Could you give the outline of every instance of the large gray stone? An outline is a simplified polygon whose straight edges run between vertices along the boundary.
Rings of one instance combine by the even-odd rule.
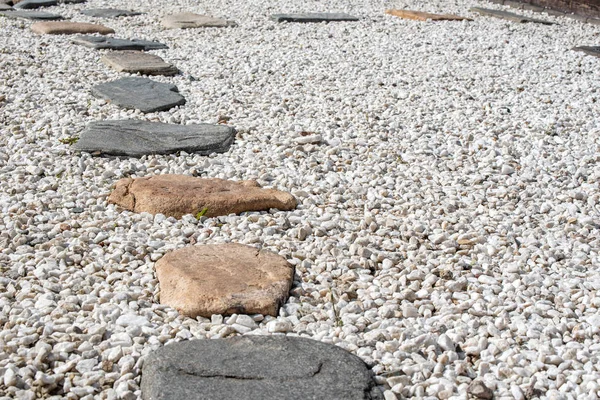
[[[0,2],[0,11],[10,11],[14,10],[10,5],[3,3]]]
[[[339,347],[304,338],[279,336],[247,336],[224,339],[186,341],[166,346],[150,354],[143,364],[141,387],[143,400],[219,400],[223,399],[250,400],[376,400],[384,398],[372,379],[372,374],[362,360]]]
[[[299,13],[297,14],[275,14],[271,16],[271,19],[277,22],[300,22],[304,23],[321,22],[329,22],[352,21],[357,21],[360,19],[349,14],[341,13]]]
[[[105,8],[99,9],[90,9],[82,10],[81,13],[88,16],[102,18],[115,18],[123,16],[135,16],[140,15],[143,13],[119,9]]]
[[[489,9],[477,7],[472,7],[469,11],[481,14],[479,15],[494,17],[514,22],[521,23],[527,23],[529,22],[534,23],[538,23],[547,25],[551,25],[555,23],[547,21],[528,17],[509,12],[499,10]]]
[[[160,57],[156,55],[138,51],[132,51],[114,51],[107,54],[101,58],[102,62],[119,72],[138,73],[145,75],[164,75],[169,76],[177,74],[179,72],[177,68],[171,64],[166,62]]]
[[[580,46],[578,47],[574,47],[573,50],[583,52],[589,55],[594,55],[592,56],[600,57],[600,46]]]
[[[159,42],[135,39],[130,39],[132,40],[108,37],[104,37],[87,35],[76,36],[72,41],[73,43],[96,49],[128,50],[145,50],[143,51],[162,49],[167,49],[168,46]]]
[[[218,27],[229,27],[238,25],[235,22],[213,17],[191,13],[180,13],[176,14],[168,15],[161,19],[161,22],[164,27],[170,29],[184,29],[195,28]]]
[[[55,14],[48,13],[39,11],[26,11],[16,10],[14,11],[0,11],[0,15],[10,18],[18,18],[34,20],[62,20],[63,18],[62,16]]]
[[[185,98],[178,93],[178,88],[172,84],[157,82],[146,78],[138,77],[127,77],[95,86],[92,89],[92,94],[97,97],[103,98],[108,100],[114,104],[129,109],[137,109],[145,113],[163,111],[168,110],[176,106],[185,104]]]
[[[52,6],[57,5],[57,0],[24,0],[14,5],[14,8],[19,9],[36,9],[36,8]]]
[[[236,131],[231,127],[223,125],[200,124],[188,125],[180,125],[134,120],[116,120],[112,121],[102,121],[90,123],[73,146],[75,150],[108,155],[125,155],[138,157],[149,154],[167,154],[182,151],[204,155],[208,155],[212,153],[223,153],[229,149],[235,138]]]

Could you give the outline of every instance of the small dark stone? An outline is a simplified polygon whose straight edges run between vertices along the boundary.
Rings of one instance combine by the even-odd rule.
[[[81,13],[92,17],[103,18],[115,18],[123,16],[133,16],[140,15],[143,13],[119,9],[105,8],[99,9],[90,9],[82,10]]]
[[[467,390],[469,394],[478,399],[489,400],[493,399],[494,395],[492,390],[485,385],[481,380],[475,379],[477,380],[472,381]]]
[[[19,9],[34,9],[42,7],[54,6],[58,4],[56,0],[24,0],[14,5],[14,8]]]
[[[333,399],[356,400],[383,400],[383,395],[373,381],[371,372],[362,360],[339,347],[305,338],[278,336],[241,336],[227,339],[185,341],[166,346],[150,354],[144,363],[141,383],[142,399],[163,400],[230,399],[243,400],[247,399],[278,400],[328,400]]]
[[[171,84],[158,82],[146,78],[136,77],[127,77],[92,87],[92,94],[97,97],[104,98],[116,105],[129,109],[137,109],[145,113],[169,110],[173,107],[185,104],[185,98],[179,94],[176,86]]]
[[[83,213],[84,211],[84,209],[79,207],[75,207],[70,210],[74,213]]]
[[[513,13],[504,11],[483,8],[477,7],[472,7],[469,11],[479,13],[480,15],[494,17],[514,22],[523,23],[531,22],[532,23],[538,23],[548,25],[553,25],[554,23],[548,21],[531,18]]]
[[[0,11],[0,15],[10,18],[18,18],[34,20],[62,20],[63,18],[62,16],[55,14],[37,11],[24,11],[17,10],[13,11]]]
[[[164,44],[158,42],[135,39],[128,40],[109,37],[104,37],[84,35],[75,37],[72,41],[73,43],[96,49],[128,50],[142,50],[144,51],[162,49],[166,49],[169,47]]]
[[[329,22],[352,21],[358,21],[358,18],[348,14],[342,13],[300,13],[296,14],[275,14],[271,16],[271,19],[277,22],[299,22],[303,23],[320,22]]]

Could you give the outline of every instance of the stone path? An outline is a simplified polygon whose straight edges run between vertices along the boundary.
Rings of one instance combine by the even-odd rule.
[[[35,20],[61,20],[64,18],[60,15],[45,12],[37,11],[25,11],[15,10],[13,11],[0,11],[0,15],[11,18],[17,18]]]
[[[122,39],[110,37],[88,36],[78,36],[72,39],[73,43],[96,49],[128,50],[141,50],[146,51],[150,50],[167,49],[168,46],[159,42],[135,39]]]
[[[537,23],[547,25],[553,25],[554,23],[547,21],[528,17],[509,12],[499,10],[489,9],[477,7],[471,7],[470,11],[480,14],[484,16],[488,16],[507,20],[512,22],[523,23]]]
[[[90,9],[82,10],[81,13],[88,16],[100,18],[115,18],[125,16],[134,16],[141,15],[144,13],[119,9],[107,8],[101,8],[99,9]]]
[[[114,33],[116,32],[112,29],[99,24],[76,22],[39,22],[31,25],[31,30],[36,33],[41,34],[50,34],[55,35],[59,34],[96,33],[104,35]]]
[[[164,61],[161,57],[151,54],[138,51],[115,51],[107,54],[101,58],[102,62],[119,72],[136,73],[147,75],[163,75],[170,76],[175,75],[180,71],[174,66]]]
[[[288,211],[296,208],[296,201],[291,194],[271,189],[264,189],[255,181],[231,181],[220,179],[206,179],[183,175],[176,175],[167,174],[134,179],[128,178],[118,181],[115,188],[109,197],[108,201],[131,211],[165,215],[180,218],[186,214],[196,215],[200,213],[207,217],[234,214],[251,211],[267,211],[272,208]]]
[[[227,151],[235,139],[235,129],[227,126],[206,124],[179,125],[133,120],[116,120],[112,121],[102,121],[90,123],[83,132],[77,143],[73,146],[76,151],[82,151],[96,154],[117,155],[125,155],[137,157],[150,154],[167,154],[182,151],[204,155],[208,155],[212,153],[221,153]]]
[[[455,15],[447,14],[437,14],[417,11],[405,10],[392,9],[388,9],[385,13],[405,19],[424,21],[430,20],[434,21],[461,20],[472,20],[472,19]]]
[[[192,318],[199,316],[208,317],[214,314],[258,314],[276,316],[288,297],[294,274],[294,267],[284,258],[271,252],[240,244],[230,243],[218,245],[198,245],[175,250],[162,257],[155,265],[156,273],[160,286],[160,303],[177,309],[182,314]]]
[[[186,101],[184,97],[178,93],[178,88],[172,84],[157,82],[146,78],[136,77],[127,77],[94,86],[91,91],[94,96],[106,99],[118,106],[130,109],[137,109],[145,113],[163,111],[168,110],[176,106],[185,104]]]
[[[330,22],[357,21],[360,19],[349,14],[341,13],[298,13],[296,14],[273,14],[270,18],[276,22],[292,22],[307,23]]]
[[[164,27],[170,29],[183,29],[196,28],[219,27],[229,27],[236,26],[235,22],[213,17],[191,13],[179,13],[166,16],[162,18],[161,22]]]
[[[142,398],[146,400],[214,399],[283,400],[330,399],[349,400],[383,400],[383,396],[374,383],[371,372],[362,360],[339,347],[304,338],[288,337],[243,336],[226,339],[187,341],[166,346],[153,353],[144,363],[142,377]]]

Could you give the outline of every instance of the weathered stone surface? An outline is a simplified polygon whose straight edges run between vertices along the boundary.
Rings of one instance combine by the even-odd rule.
[[[497,10],[483,8],[477,7],[472,7],[469,11],[479,13],[480,15],[494,17],[514,22],[523,23],[529,22],[550,25],[555,24],[548,21],[531,18],[509,12]]]
[[[434,21],[455,20],[472,20],[468,18],[450,14],[437,14],[417,11],[405,10],[391,9],[386,10],[387,14],[399,17],[405,19],[424,21],[430,20]]]
[[[12,11],[0,11],[0,15],[11,18],[18,18],[34,20],[60,20],[64,18],[60,15],[37,11],[22,11],[18,10]]]
[[[15,10],[9,5],[4,3],[0,3],[0,11],[10,11]]]
[[[480,380],[476,379],[477,380],[472,381],[467,390],[470,395],[478,399],[490,400],[493,399],[494,395],[493,391],[489,388]]]
[[[109,34],[114,33],[114,30],[105,26],[98,24],[75,22],[39,22],[31,25],[31,30],[39,34],[65,34],[90,33]]]
[[[148,51],[146,50],[167,49],[168,46],[159,42],[135,39],[127,40],[129,39],[121,39],[108,37],[90,36],[84,35],[75,37],[72,41],[73,43],[96,49],[130,50],[141,50]]]
[[[162,214],[179,218],[186,214],[196,214],[202,211],[204,216],[211,217],[253,211],[264,211],[274,208],[282,210],[293,210],[296,206],[296,200],[291,194],[277,190],[261,188],[257,181],[231,181],[220,179],[206,179],[183,175],[172,175],[168,174],[134,179],[126,178],[118,181],[115,188],[109,197],[108,201],[135,212],[147,212],[153,214]]]
[[[194,318],[198,316],[209,317],[213,314],[259,314],[276,316],[280,307],[287,299],[294,275],[294,267],[282,257],[274,253],[248,246],[234,243],[191,246],[167,253],[155,264],[156,272],[160,285],[160,302],[176,309],[182,314]]]
[[[322,22],[329,22],[352,21],[357,21],[360,19],[349,14],[341,13],[299,13],[297,14],[275,14],[271,16],[271,19],[277,22],[301,22],[305,23]]]
[[[168,154],[183,151],[205,155],[213,153],[223,153],[229,149],[235,138],[235,129],[224,125],[199,124],[189,125],[179,125],[133,120],[116,120],[112,121],[102,121],[90,123],[80,137],[79,141],[72,146],[75,150],[101,154],[116,155],[141,156],[147,154]]]
[[[19,9],[34,9],[38,8],[43,7],[53,6],[58,4],[56,0],[23,0],[14,5],[14,8]]]
[[[117,80],[97,85],[92,88],[92,94],[97,97],[104,98],[116,105],[130,109],[137,109],[145,113],[163,111],[168,110],[176,106],[185,104],[185,98],[178,93],[178,89],[175,85],[158,82],[146,78],[138,77],[127,77]]]
[[[578,47],[574,47],[573,50],[578,51],[580,51],[593,56],[600,57],[600,46],[580,46]]]
[[[148,75],[174,75],[178,73],[178,69],[171,64],[167,63],[159,56],[138,51],[116,51],[107,54],[101,58],[102,62],[119,72],[138,73]]]
[[[246,335],[225,339],[186,341],[168,345],[150,354],[144,363],[141,382],[142,400],[169,400],[226,399],[247,400],[251,399],[272,400],[329,400],[333,399],[356,400],[383,400],[383,396],[373,381],[371,372],[362,360],[337,346],[299,337]]]
[[[213,17],[191,13],[179,13],[166,16],[162,18],[161,22],[164,27],[171,29],[202,28],[205,27],[221,27],[236,26],[235,22]]]
[[[82,10],[81,13],[92,17],[103,18],[115,18],[123,16],[135,16],[140,15],[143,13],[119,9],[105,8],[101,8],[99,9],[90,9]]]

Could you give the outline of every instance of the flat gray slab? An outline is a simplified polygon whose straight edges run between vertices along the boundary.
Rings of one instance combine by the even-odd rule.
[[[64,18],[60,15],[43,12],[37,11],[26,11],[16,10],[14,11],[0,11],[0,15],[10,18],[17,18],[35,20],[61,20]]]
[[[140,15],[143,13],[119,9],[105,8],[99,9],[90,9],[82,10],[81,13],[92,17],[105,18],[115,18],[123,16],[133,16]]]
[[[14,8],[19,9],[36,9],[36,8],[52,6],[57,5],[57,0],[24,0],[14,5]]]
[[[138,157],[149,154],[167,154],[182,151],[204,155],[208,155],[212,153],[223,153],[229,149],[235,138],[236,132],[234,128],[223,125],[202,124],[186,125],[179,125],[133,120],[117,120],[90,123],[82,134],[78,142],[73,145],[75,150],[110,155],[125,155]]]
[[[353,21],[357,21],[360,19],[349,14],[341,13],[300,13],[296,14],[272,14],[271,19],[277,22],[298,22],[305,23],[328,22]]]
[[[578,51],[580,51],[593,56],[600,57],[600,46],[580,46],[578,47],[574,47],[573,50]]]
[[[127,77],[95,86],[92,89],[92,94],[97,97],[103,98],[108,100],[114,104],[129,109],[137,109],[145,113],[169,110],[171,108],[176,106],[185,104],[185,98],[179,94],[176,86],[171,84],[163,83],[140,77]]]
[[[123,39],[108,37],[104,37],[85,35],[75,37],[72,41],[73,43],[96,49],[130,50],[142,50],[146,51],[149,50],[166,49],[169,47],[161,42],[133,39]]]
[[[235,22],[209,16],[192,13],[178,13],[176,14],[168,15],[162,18],[161,22],[164,27],[170,29],[183,29],[196,28],[219,27],[229,27],[238,25]]]
[[[150,354],[144,363],[141,383],[142,399],[147,400],[245,399],[278,400],[326,400],[337,399],[352,400],[383,399],[382,393],[376,388],[369,370],[362,360],[339,347],[304,338],[280,336],[254,336],[249,335],[225,339],[184,341],[166,346]]]
[[[534,23],[538,23],[548,25],[552,25],[555,23],[547,21],[528,17],[509,12],[491,9],[482,8],[478,7],[472,7],[469,11],[479,13],[480,15],[494,17],[514,22],[523,23],[527,23],[529,22]]]
[[[0,11],[9,11],[14,10],[10,5],[2,3],[0,3]]]
[[[117,51],[111,52],[102,57],[101,61],[119,72],[138,73],[148,75],[165,75],[170,76],[178,73],[178,69],[174,66],[166,62],[159,56],[138,51],[130,51]]]

